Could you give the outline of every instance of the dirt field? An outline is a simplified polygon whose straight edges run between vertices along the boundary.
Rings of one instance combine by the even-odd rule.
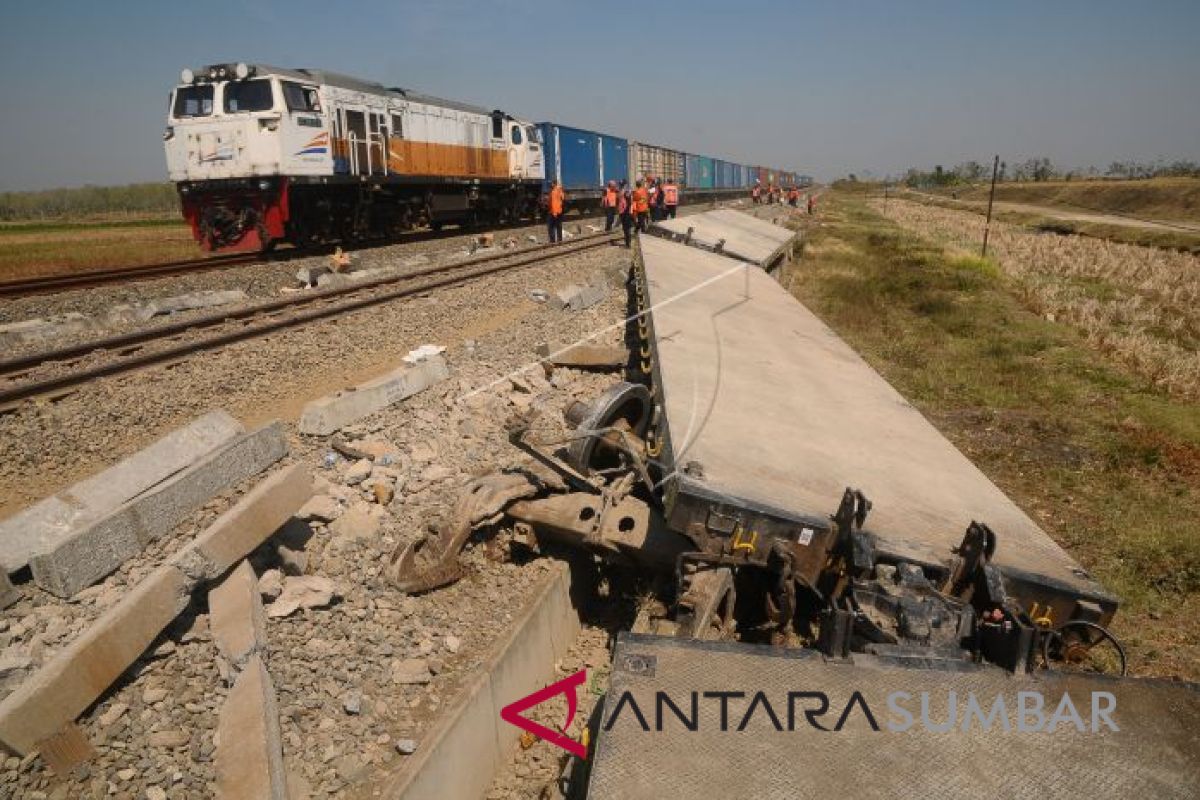
[[[193,240],[189,228],[181,221],[173,218],[164,220],[153,219],[130,222],[85,224],[14,224],[0,225],[0,281],[66,272],[178,260],[197,257],[202,253]]]

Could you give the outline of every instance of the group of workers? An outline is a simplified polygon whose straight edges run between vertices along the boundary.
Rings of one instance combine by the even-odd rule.
[[[605,212],[606,219],[605,232],[612,231],[619,217],[626,247],[631,247],[632,230],[647,231],[651,220],[672,219],[676,217],[680,196],[679,188],[674,180],[648,177],[638,180],[633,188],[626,181],[608,181],[601,196],[601,204]],[[551,242],[562,241],[562,221],[566,198],[565,193],[557,180],[552,180],[546,201],[548,235]]]
[[[798,187],[793,185],[786,190],[771,182],[767,187],[763,187],[761,181],[756,181],[751,191],[751,196],[753,203],[757,204],[786,203],[794,208],[799,208],[801,192]],[[814,211],[815,197],[810,193],[807,197],[807,213],[811,215]]]
[[[633,229],[645,232],[652,220],[675,219],[681,193],[675,180],[647,177],[636,181],[636,185],[631,188],[625,180],[607,182],[600,200],[606,216],[605,232],[612,231],[618,218],[622,228],[626,247],[630,247]],[[549,242],[558,242],[563,240],[562,220],[565,208],[566,195],[559,181],[552,180],[545,201]],[[773,183],[764,188],[760,181],[756,181],[751,193],[754,204],[785,202],[795,208],[799,208],[800,190],[794,185],[785,191]],[[812,214],[814,210],[814,196],[810,193],[807,197],[807,213]]]

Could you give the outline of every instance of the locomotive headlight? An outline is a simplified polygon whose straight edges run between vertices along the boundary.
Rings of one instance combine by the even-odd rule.
[[[210,80],[216,80],[218,76],[218,69],[214,67],[209,69],[209,76]]]
[[[258,181],[258,189],[265,191],[269,189],[271,185],[269,180],[263,180]]]
[[[249,66],[243,62],[238,62],[235,67],[235,75],[240,80],[246,79],[250,74]]]
[[[181,81],[185,84],[190,84],[194,82],[196,75],[190,68],[184,68],[181,72]]]

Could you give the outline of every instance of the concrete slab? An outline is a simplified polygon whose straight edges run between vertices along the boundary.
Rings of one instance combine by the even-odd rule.
[[[379,795],[400,800],[440,800],[444,798],[482,798],[502,761],[508,758],[519,737],[519,729],[501,720],[499,710],[549,683],[554,677],[554,663],[565,655],[580,631],[579,619],[570,601],[570,572],[565,564],[553,563],[550,574],[532,589],[529,605],[504,638],[494,644],[476,677],[461,689],[460,694],[431,731],[423,737],[420,748],[376,788]]]
[[[6,572],[0,571],[0,609],[6,608],[16,602],[21,597],[20,592],[11,582]]]
[[[1030,518],[839,337],[763,271],[724,257],[650,236],[640,240],[653,331],[655,381],[662,398],[668,441],[663,455],[674,468],[694,467],[672,478],[679,492],[667,491],[673,507],[681,495],[733,498],[733,502],[780,510],[791,519],[828,521],[848,486],[862,490],[874,504],[865,527],[877,536],[881,552],[921,563],[946,564],[972,520],[989,524],[1000,540],[994,561],[1010,581],[1027,581],[1114,604],[1115,600]]]
[[[308,403],[302,414],[298,426],[300,433],[308,435],[329,435],[359,419],[413,395],[449,377],[449,368],[442,356],[434,356],[411,366],[406,366],[354,388]]]
[[[242,289],[232,290],[205,290],[153,300],[145,304],[135,307],[135,313],[141,320],[148,320],[156,316],[172,314],[181,311],[217,307],[245,301],[249,298]]]
[[[27,565],[34,555],[48,552],[82,528],[102,518],[129,501],[156,486],[244,432],[244,426],[224,411],[214,411],[168,434],[142,450],[98,474],[7,519],[0,523],[0,564],[6,572],[13,572]]]
[[[97,328],[93,319],[77,312],[70,312],[46,318],[36,318],[0,325],[0,345],[13,346],[46,341],[65,336],[88,332]]]
[[[208,600],[210,615],[210,629],[219,652],[234,669],[241,670],[252,655],[266,652],[266,619],[255,573],[249,562],[244,559],[208,592]]]
[[[719,209],[672,220],[664,220],[654,224],[655,233],[666,232],[669,237],[687,237],[691,230],[690,243],[705,249],[714,250],[720,245],[722,252],[732,257],[765,266],[778,259],[797,236],[796,232],[757,218],[747,213],[726,209]]]
[[[266,478],[216,521],[191,544],[179,551],[171,560],[138,583],[118,603],[99,617],[85,632],[61,650],[0,703],[0,745],[22,756],[39,747],[41,742],[60,733],[117,679],[187,605],[191,593],[199,583],[220,576],[278,529],[311,495],[311,478],[299,464]]]
[[[61,650],[0,703],[0,743],[13,752],[25,754],[38,747],[43,740],[55,735],[91,705],[134,661],[187,605],[192,583],[184,573],[174,566],[166,564],[147,576],[73,642]]]
[[[214,496],[263,471],[287,454],[288,447],[284,425],[277,421],[240,436],[164,482],[152,488],[97,521],[78,521],[51,550],[32,557],[30,563],[34,580],[39,586],[60,597],[69,597],[106,576],[153,541],[171,531]]]
[[[235,682],[219,714],[214,761],[216,776],[216,797],[228,800],[287,800],[288,790],[283,760],[281,735],[276,696],[272,682],[260,657],[256,653],[250,660]]]

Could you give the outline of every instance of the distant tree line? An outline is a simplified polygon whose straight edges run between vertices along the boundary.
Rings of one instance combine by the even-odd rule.
[[[0,193],[0,221],[61,221],[96,217],[164,215],[178,213],[179,207],[178,196],[174,185],[164,182],[110,186],[85,186],[76,188]]]
[[[1035,182],[1105,177],[1109,178],[1142,179],[1157,177],[1200,177],[1200,163],[1189,160],[1142,162],[1112,162],[1104,172],[1093,166],[1078,170],[1060,170],[1046,157],[1028,159],[1011,165],[1001,160],[998,170],[998,180],[1002,182]],[[991,180],[991,165],[970,160],[947,170],[940,164],[928,171],[912,168],[905,173],[903,183],[914,188],[944,187]]]

